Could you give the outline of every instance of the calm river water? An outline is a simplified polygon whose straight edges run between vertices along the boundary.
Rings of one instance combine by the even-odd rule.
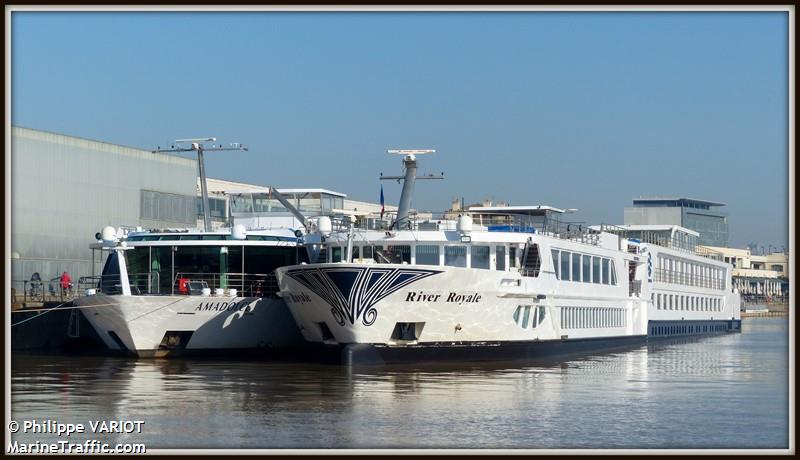
[[[135,360],[112,358],[15,355],[12,359],[12,419],[21,422],[33,419],[87,424],[91,420],[144,420],[142,434],[72,435],[71,441],[92,438],[105,442],[145,443],[148,449],[165,448],[700,448],[788,448],[788,320],[784,318],[745,318],[742,333],[676,342],[651,343],[634,350],[536,366],[521,364],[410,366],[349,370],[333,366],[266,362],[210,360]],[[64,439],[51,435],[17,433],[11,440],[52,442]]]

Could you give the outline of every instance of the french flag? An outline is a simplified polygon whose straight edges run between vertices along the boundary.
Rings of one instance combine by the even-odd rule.
[[[384,194],[382,184],[381,185],[380,199],[381,209],[381,219],[383,219],[384,211],[385,213],[384,200]]]

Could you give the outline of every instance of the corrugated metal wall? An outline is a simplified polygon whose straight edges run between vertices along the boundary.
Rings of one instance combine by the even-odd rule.
[[[12,256],[20,255],[12,261],[12,280],[26,280],[37,270],[44,281],[68,271],[76,281],[79,276],[91,274],[91,252],[88,245],[94,241],[94,234],[106,226],[175,226],[175,222],[140,221],[140,198],[142,189],[196,197],[196,160],[161,154],[122,146],[19,127],[12,127],[11,178],[11,240]]]

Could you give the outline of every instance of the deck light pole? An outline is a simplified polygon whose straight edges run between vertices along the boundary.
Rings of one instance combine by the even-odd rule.
[[[175,140],[175,144],[189,144],[189,147],[182,147],[176,148],[173,144],[170,149],[161,149],[159,148],[151,153],[167,153],[186,152],[193,151],[197,152],[197,157],[200,180],[203,209],[204,229],[207,232],[211,231],[210,215],[203,153],[206,151],[226,151],[243,150],[247,152],[248,148],[240,143],[231,143],[229,147],[222,147],[222,144],[216,146],[206,147],[201,143],[206,142],[213,142],[217,140],[213,137],[207,138],[183,139]]]

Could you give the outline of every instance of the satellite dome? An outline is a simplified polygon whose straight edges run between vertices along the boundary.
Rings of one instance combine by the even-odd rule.
[[[116,240],[116,235],[117,231],[114,227],[110,226],[104,226],[101,232],[101,240],[104,242],[112,242]]]
[[[244,226],[240,224],[237,224],[232,227],[231,234],[233,239],[238,240],[245,240],[246,238],[246,230]]]

